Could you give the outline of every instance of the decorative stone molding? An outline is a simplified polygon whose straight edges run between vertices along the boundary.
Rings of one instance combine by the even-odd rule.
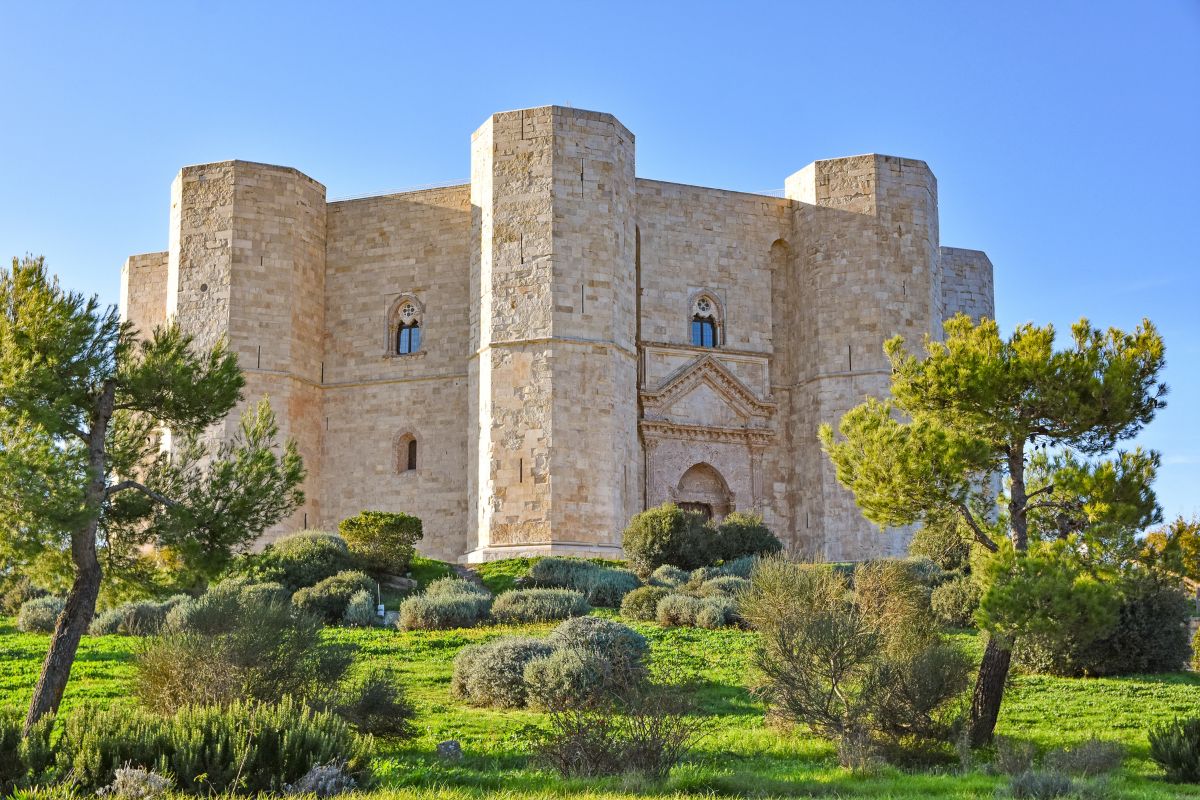
[[[387,324],[384,346],[384,356],[403,358],[419,356],[424,352],[426,331],[424,320],[424,306],[415,294],[406,292],[395,297],[389,305],[386,316]],[[400,326],[410,324],[415,321],[420,327],[421,344],[415,352],[402,354],[397,352],[397,334]]]

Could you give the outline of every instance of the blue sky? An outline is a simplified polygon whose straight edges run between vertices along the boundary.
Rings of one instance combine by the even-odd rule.
[[[6,3],[0,6],[4,66],[0,68],[0,256],[43,253],[67,285],[117,301],[120,265],[128,254],[166,249],[170,181],[181,165],[237,158],[292,165],[326,184],[331,198],[467,179],[469,134],[493,111],[554,103],[613,112],[637,135],[639,176],[752,191],[780,189],[786,176],[814,159],[877,152],[924,159],[939,178],[942,244],[986,249],[995,265],[998,320],[1007,328],[1025,320],[1066,326],[1084,314],[1103,326],[1131,327],[1147,316],[1159,326],[1168,345],[1169,406],[1137,441],[1164,453],[1158,489],[1167,517],[1200,511],[1200,2],[812,3],[391,3]]]

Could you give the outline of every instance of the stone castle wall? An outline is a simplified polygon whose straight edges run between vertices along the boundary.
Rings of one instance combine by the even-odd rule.
[[[759,512],[793,550],[816,558],[853,559],[902,552],[910,530],[878,531],[861,517],[818,446],[816,428],[888,386],[882,341],[899,333],[915,346],[954,312],[992,316],[992,268],[983,252],[939,246],[936,181],[924,162],[876,155],[817,161],[787,179],[782,199],[636,178],[633,135],[611,115],[547,106],[493,115],[471,138],[471,184],[327,204],[323,186],[293,169],[237,161],[184,168],[173,184],[169,251],[130,257],[122,272],[122,315],[145,331],[173,317],[205,347],[226,336],[247,374],[247,403],[268,396],[286,435],[296,438],[308,469],[306,505],[275,531],[327,527],[364,509],[407,511],[425,520],[424,553],[448,560],[552,552],[616,555],[629,516],[666,500]],[[692,346],[691,318],[701,298],[715,306],[720,334],[717,348]],[[417,309],[423,346],[414,354],[395,353],[396,314],[407,304]],[[408,441],[417,441],[417,469],[406,469]],[[234,418],[213,432],[214,441],[234,435]]]

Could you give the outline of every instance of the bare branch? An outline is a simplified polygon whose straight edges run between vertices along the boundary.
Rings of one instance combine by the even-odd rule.
[[[974,534],[976,541],[986,548],[990,552],[997,552],[998,546],[983,530],[977,522],[964,501],[957,505],[957,507],[972,530]]]
[[[1026,498],[1027,500],[1036,496],[1040,494],[1046,493],[1051,491],[1055,488],[1053,484],[1049,484],[1041,488],[1027,493]]]
[[[132,489],[137,490],[154,500],[164,505],[171,507],[179,507],[179,503],[149,488],[139,482],[131,480],[124,480],[109,487],[106,491],[106,497],[110,497],[120,492]]]

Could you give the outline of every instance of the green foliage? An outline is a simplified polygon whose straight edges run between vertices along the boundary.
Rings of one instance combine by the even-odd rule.
[[[977,583],[970,576],[960,575],[943,583],[932,590],[930,597],[931,606],[938,619],[942,624],[955,627],[967,627],[973,625],[976,611],[980,603],[981,591]]]
[[[337,685],[350,664],[351,654],[343,649],[320,643],[321,623],[315,618],[282,603],[246,604],[235,591],[211,593],[196,599],[190,607],[180,606],[170,615],[166,634],[150,641],[137,653],[135,691],[143,706],[160,714],[171,714],[188,705],[228,706],[241,699],[271,701],[285,694],[314,705],[328,705]]]
[[[961,572],[969,570],[969,564],[972,536],[970,529],[960,515],[943,511],[927,513],[924,523],[916,531],[909,545],[909,554],[915,557],[928,558],[944,570]]]
[[[0,792],[6,795],[14,789],[35,784],[41,779],[53,761],[50,741],[54,720],[52,716],[44,717],[34,725],[28,736],[23,734],[24,713],[16,707],[0,704]]]
[[[340,692],[336,705],[336,712],[360,733],[403,739],[414,737],[417,733],[410,722],[415,716],[415,709],[406,699],[403,687],[394,674],[385,668],[373,667],[363,674],[346,682]]]
[[[345,614],[351,598],[358,592],[365,592],[373,598],[377,595],[378,587],[375,581],[364,573],[352,570],[346,570],[324,579],[313,586],[300,589],[293,594],[292,603],[299,609],[315,616],[328,624],[340,623]]]
[[[549,644],[557,650],[566,649],[583,650],[596,654],[614,666],[619,673],[629,676],[641,675],[644,671],[644,661],[650,651],[646,638],[629,627],[613,621],[591,616],[582,616],[567,620],[558,625],[548,638]]]
[[[690,580],[690,572],[669,564],[664,564],[653,570],[649,577],[649,583],[654,586],[670,587],[671,588],[685,586]]]
[[[855,572],[853,589],[841,573],[818,565],[792,563],[778,558],[760,559],[751,578],[751,589],[742,597],[741,615],[762,637],[754,662],[759,672],[758,689],[774,713],[791,722],[803,722],[820,735],[839,741],[877,740],[895,749],[944,745],[953,738],[955,701],[967,684],[969,664],[962,654],[939,640],[924,586],[904,562],[861,564]]]
[[[757,556],[775,554],[783,551],[782,543],[764,523],[762,517],[758,515],[735,511],[730,513],[719,523],[713,536],[712,553],[717,560],[731,561],[748,556]]]
[[[602,702],[606,694],[617,679],[614,664],[597,653],[586,649],[564,648],[555,650],[549,654],[529,661],[522,674],[529,704],[549,710],[571,707],[583,707]]]
[[[460,579],[448,577],[436,580],[428,586],[424,594],[408,598],[401,603],[399,610],[399,626],[404,630],[430,630],[472,627],[487,617],[493,602],[493,597],[487,589]]]
[[[1150,532],[1144,539],[1142,557],[1144,561],[1174,574],[1200,582],[1200,515],[1189,520],[1180,516],[1160,530]]]
[[[1117,585],[1120,590],[1120,603],[1115,621],[1107,631],[1093,638],[1063,637],[1044,634],[1026,636],[1016,654],[1022,665],[1033,671],[1059,675],[1092,676],[1165,673],[1180,670],[1188,659],[1189,648],[1187,624],[1193,605],[1174,583],[1152,572],[1137,570],[1125,574]]]
[[[528,575],[530,581],[538,587],[571,589],[583,593],[592,606],[618,607],[626,594],[641,585],[640,581],[632,572],[596,563],[588,560],[565,557],[547,557],[532,563]]]
[[[492,604],[491,611],[494,620],[503,623],[521,623],[554,621],[587,614],[592,610],[584,594],[577,591],[565,589],[536,588],[512,590],[498,596]]]
[[[657,607],[660,600],[671,593],[671,589],[663,586],[651,586],[639,587],[626,594],[622,601],[620,609],[621,616],[631,620],[647,622],[655,620],[657,615]]]
[[[11,573],[0,579],[0,614],[15,615],[19,612],[20,607],[27,601],[50,594],[43,588],[39,587],[24,574]]]
[[[169,718],[156,717],[128,707],[82,708],[68,717],[56,749],[58,772],[71,775],[78,790],[95,791],[111,782],[116,770],[126,764],[146,764],[162,774],[174,775],[181,792],[200,795],[218,794],[233,790],[248,793],[281,791],[286,784],[295,782],[314,765],[344,760],[352,773],[361,778],[368,777],[369,742],[355,735],[346,722],[327,712],[315,711],[286,698],[274,705],[237,702],[226,708],[185,708]]]
[[[279,582],[293,592],[314,585],[327,578],[354,567],[354,559],[345,540],[337,534],[315,531],[304,531],[288,535],[268,545],[260,554],[244,556],[237,567],[237,572],[259,582]]]
[[[18,612],[16,625],[18,629],[24,632],[37,632],[50,633],[54,631],[59,617],[63,611],[66,601],[62,597],[41,596],[28,600],[22,604]]]
[[[980,579],[985,586],[976,617],[982,628],[1011,641],[1018,636],[1037,637],[1086,644],[1105,634],[1116,622],[1120,599],[1118,589],[1110,583],[1100,581],[1076,559],[1068,541],[1056,541],[1021,552],[1004,542],[998,552],[983,560],[979,567]]]
[[[450,692],[455,696],[474,705],[516,708],[524,706],[527,701],[527,689],[524,676],[526,666],[534,659],[550,655],[554,649],[545,641],[524,637],[505,637],[482,644],[463,648],[455,658]]]
[[[1072,746],[1056,748],[1045,755],[1044,761],[1045,765],[1055,771],[1083,777],[1093,777],[1114,772],[1120,768],[1125,755],[1126,748],[1118,742],[1092,737]]]
[[[1069,776],[1049,771],[1029,771],[1012,776],[1007,787],[1008,795],[1016,800],[1053,800],[1057,798],[1071,797],[1075,794],[1076,786]]]
[[[405,514],[374,511],[363,511],[357,515],[343,520],[338,524],[338,531],[346,542],[350,552],[359,560],[361,567],[373,574],[389,574],[402,575],[408,570],[415,551],[415,542],[423,538],[422,524],[419,518]]]
[[[1200,717],[1183,718],[1153,726],[1149,730],[1150,757],[1166,774],[1166,779],[1173,782],[1200,783]]]
[[[417,581],[419,587],[426,587],[435,580],[452,576],[454,572],[452,567],[445,562],[423,557],[416,554],[411,560],[408,574],[412,579]]]
[[[519,588],[519,583],[523,584],[530,574],[534,566],[543,559],[536,557],[529,558],[512,558],[489,561],[476,565],[474,569],[486,587],[495,595],[514,588]]]
[[[642,512],[632,518],[624,533],[623,548],[632,568],[640,574],[649,574],[658,567],[668,564],[685,569],[692,569],[712,563],[715,559],[711,550],[712,538],[702,516],[685,512],[673,503],[665,504]]]
[[[176,606],[190,600],[186,595],[177,595],[163,602],[147,601],[133,601],[109,610],[97,616],[89,627],[89,634],[94,635],[119,635],[147,636],[157,634],[165,624],[169,612]]]
[[[734,599],[741,593],[747,590],[750,584],[748,579],[730,575],[723,575],[704,581],[695,592],[701,597],[723,597]]]
[[[656,621],[662,626],[695,626],[697,615],[705,608],[705,601],[692,596],[679,593],[672,593],[663,597],[658,603],[656,609]]]
[[[375,597],[370,591],[360,590],[351,595],[342,618],[342,624],[352,627],[372,627],[377,621]]]

